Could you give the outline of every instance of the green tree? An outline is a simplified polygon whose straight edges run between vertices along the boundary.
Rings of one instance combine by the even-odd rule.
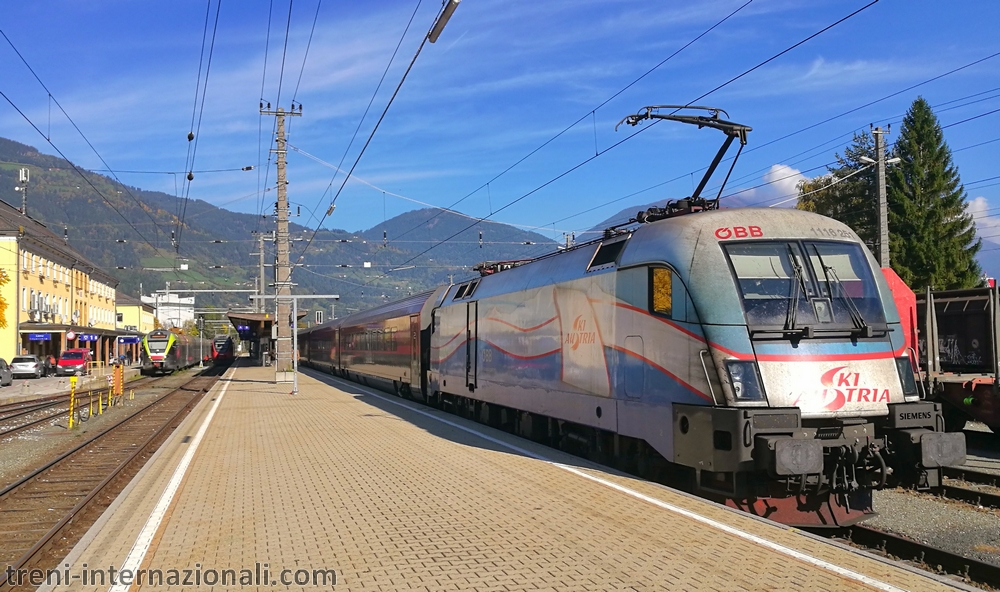
[[[875,159],[875,145],[872,136],[866,133],[855,133],[852,144],[845,149],[843,155],[836,154],[837,165],[828,167],[829,174],[806,180],[799,184],[800,197],[796,207],[802,210],[818,213],[838,220],[850,226],[869,247],[874,249],[877,237],[877,209],[878,201],[877,174],[874,168],[861,158]]]
[[[966,193],[937,119],[926,100],[918,96],[904,117],[894,152],[902,161],[888,170],[888,194],[891,262],[894,269],[911,288],[920,289],[929,286],[935,289],[951,289],[972,287],[981,283],[981,271],[974,257],[981,247],[972,217],[967,211]]]

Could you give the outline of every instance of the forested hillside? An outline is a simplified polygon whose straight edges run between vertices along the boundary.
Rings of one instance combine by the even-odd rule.
[[[232,212],[195,199],[188,202],[178,251],[172,247],[170,231],[176,227],[182,200],[170,194],[123,186],[103,174],[85,171],[82,176],[67,162],[26,145],[0,138],[0,199],[19,208],[22,196],[16,190],[19,167],[26,166],[32,171],[28,193],[28,214],[61,235],[66,226],[70,245],[121,280],[120,290],[133,295],[163,288],[168,280],[172,287],[245,289],[252,286],[257,270],[255,228],[267,233],[274,228],[274,218],[258,219],[257,215]],[[456,280],[472,275],[471,267],[482,260],[515,259],[545,251],[544,245],[556,245],[545,236],[497,223],[479,223],[423,256],[413,257],[475,222],[454,213],[425,209],[405,213],[365,231],[322,230],[293,274],[296,293],[340,293],[342,310],[363,309],[408,293],[431,288],[454,275]],[[248,300],[242,295],[199,296],[199,305],[245,306]],[[290,231],[294,238],[309,238],[312,229],[290,223]],[[265,245],[265,263],[273,263],[273,245]],[[306,241],[293,241],[293,261]],[[272,267],[264,270],[269,282],[273,281]],[[185,272],[178,269],[182,264],[189,266]],[[479,246],[480,229],[484,244]],[[328,303],[315,303],[328,309]]]

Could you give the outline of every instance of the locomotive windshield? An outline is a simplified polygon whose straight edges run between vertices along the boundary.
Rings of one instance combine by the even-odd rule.
[[[739,288],[748,325],[761,331],[800,332],[808,336],[816,331],[850,331],[870,334],[872,328],[885,330],[885,319],[878,290],[866,258],[859,245],[851,243],[816,241],[756,241],[744,243],[729,243],[724,246]]]
[[[150,353],[162,353],[166,350],[168,343],[168,339],[163,339],[159,340],[147,339],[147,346]]]

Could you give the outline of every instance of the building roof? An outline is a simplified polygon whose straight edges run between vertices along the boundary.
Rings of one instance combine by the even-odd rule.
[[[149,312],[153,312],[155,310],[153,306],[140,300],[140,299],[116,290],[116,306],[140,306]]]
[[[101,279],[113,286],[118,286],[119,280],[102,269],[64,242],[64,238],[49,229],[42,223],[20,212],[20,210],[5,202],[0,199],[0,236],[15,236],[41,244],[73,261],[73,266]]]

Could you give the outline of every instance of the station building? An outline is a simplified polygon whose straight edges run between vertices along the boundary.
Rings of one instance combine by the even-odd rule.
[[[115,355],[116,336],[123,334],[116,329],[116,289],[118,280],[84,257],[67,244],[65,239],[10,205],[0,201],[0,267],[8,278],[0,292],[6,304],[5,316],[6,326],[0,329],[0,357],[8,361],[17,354],[28,353],[43,356],[56,355],[68,348],[89,348],[95,361],[106,362]]]
[[[129,356],[131,360],[138,360],[140,355],[139,340],[142,336],[156,329],[156,320],[154,307],[136,298],[121,292],[116,291],[115,301],[116,315],[116,329],[125,334],[118,337],[118,343],[117,354]]]

